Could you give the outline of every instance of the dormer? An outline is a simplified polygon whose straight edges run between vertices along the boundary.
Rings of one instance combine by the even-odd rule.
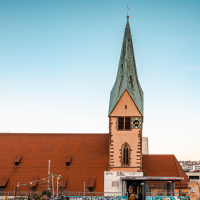
[[[13,167],[18,167],[19,164],[22,158],[22,156],[16,156],[15,162],[15,166]]]
[[[72,158],[73,157],[66,157],[66,166],[70,166],[70,165]]]

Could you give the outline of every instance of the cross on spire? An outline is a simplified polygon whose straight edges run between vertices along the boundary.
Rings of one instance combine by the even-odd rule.
[[[128,12],[129,8],[129,5],[127,5],[127,18],[129,18]]]

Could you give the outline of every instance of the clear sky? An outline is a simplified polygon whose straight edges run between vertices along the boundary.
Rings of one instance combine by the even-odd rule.
[[[139,80],[144,92],[144,125],[143,136],[149,137],[149,149],[151,154],[175,154],[178,160],[200,160],[200,69],[200,1],[188,0],[147,0],[137,1],[123,0],[119,1],[115,0],[88,1],[64,0],[55,1],[49,0],[36,0],[32,1],[22,0],[11,0],[7,1],[0,1],[0,132],[61,133],[108,133],[108,116],[109,96],[116,77],[123,36],[126,22],[126,7],[129,3],[130,23]]]

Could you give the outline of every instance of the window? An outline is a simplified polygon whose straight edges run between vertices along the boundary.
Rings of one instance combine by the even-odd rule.
[[[112,182],[112,187],[119,187],[119,182]]]
[[[123,158],[123,164],[128,164],[128,156],[129,158],[128,153],[128,148],[126,144],[123,150],[123,155],[124,153]]]
[[[118,128],[119,130],[123,130],[124,128],[124,118],[119,117],[118,120]]]
[[[130,118],[125,118],[125,130],[130,130]]]
[[[88,192],[93,192],[93,187],[89,187],[88,190]]]
[[[122,165],[129,165],[129,149],[130,149],[128,144],[126,142],[122,147]]]
[[[199,180],[199,176],[189,176],[189,179],[194,179]]]
[[[118,120],[118,130],[125,130],[123,129],[127,130],[130,130],[131,128],[131,118],[129,117],[119,117]],[[126,107],[125,108],[126,110]]]
[[[127,109],[127,105],[125,105],[125,109]]]

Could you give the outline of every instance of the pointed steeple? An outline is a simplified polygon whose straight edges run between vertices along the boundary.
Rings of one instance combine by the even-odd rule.
[[[123,41],[120,58],[118,69],[117,76],[115,83],[111,91],[110,95],[109,114],[108,112],[109,116],[117,104],[126,89],[134,102],[142,116],[143,114],[143,92],[138,79],[135,60],[133,47],[131,33],[128,16],[127,15],[127,20]]]

